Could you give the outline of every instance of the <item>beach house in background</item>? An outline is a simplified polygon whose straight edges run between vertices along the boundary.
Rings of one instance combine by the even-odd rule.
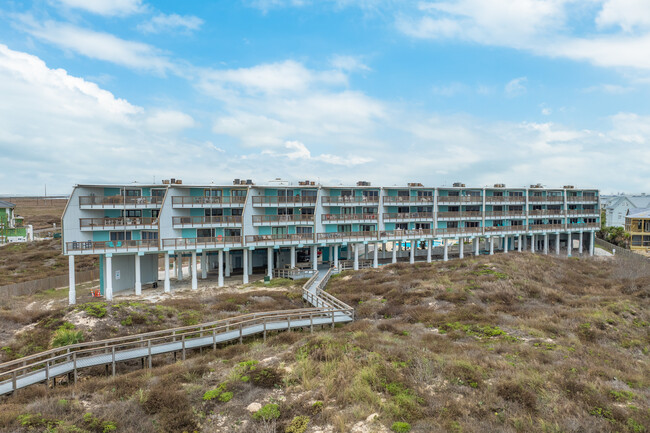
[[[637,209],[629,210],[625,218],[625,231],[630,234],[630,249],[634,251],[648,255],[650,252],[650,208],[643,209]]]
[[[70,257],[71,281],[70,302],[74,302],[74,256],[79,255],[99,255],[101,292],[109,299],[118,291],[133,290],[139,295],[143,285],[157,281],[160,257],[164,268],[164,291],[171,291],[170,258],[175,261],[176,279],[182,279],[183,261],[188,260],[193,289],[197,286],[197,254],[200,258],[201,277],[205,278],[208,272],[216,271],[219,286],[224,284],[224,276],[239,275],[245,284],[254,270],[270,277],[279,269],[294,269],[301,262],[310,267],[325,262],[340,268],[343,257],[351,268],[358,269],[361,255],[365,265],[378,266],[378,251],[382,251],[382,259],[394,262],[399,254],[410,254],[410,262],[426,250],[427,260],[431,260],[433,246],[438,257],[446,261],[452,254],[450,243],[468,245],[473,254],[525,249],[547,253],[561,251],[593,254],[594,232],[599,229],[599,192],[595,189],[577,189],[573,187],[545,188],[540,185],[509,188],[501,184],[490,187],[468,187],[460,183],[447,187],[428,187],[418,183],[390,187],[373,186],[368,182],[359,182],[355,185],[322,185],[307,181],[293,185],[283,181],[273,181],[266,185],[256,185],[250,180],[236,180],[230,185],[185,185],[173,178],[160,184],[78,185],[74,187],[63,216],[63,252]],[[455,257],[463,257],[466,248],[456,248]]]
[[[605,211],[605,222],[606,226],[615,227],[625,227],[626,217],[628,211],[647,208],[650,207],[650,195],[641,194],[639,195],[622,195],[602,196],[601,203]]]
[[[24,227],[23,218],[15,214],[15,204],[0,199],[0,244],[12,242],[25,242],[33,239],[33,231],[31,226]]]

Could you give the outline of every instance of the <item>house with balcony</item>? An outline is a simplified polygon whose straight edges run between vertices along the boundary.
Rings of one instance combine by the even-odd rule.
[[[278,269],[314,268],[323,263],[339,266],[343,258],[358,267],[360,250],[364,250],[363,258],[374,266],[379,264],[378,250],[382,251],[382,260],[394,261],[408,253],[411,262],[424,253],[429,261],[434,256],[447,261],[453,253],[462,258],[467,243],[474,254],[525,250],[561,253],[592,253],[594,232],[599,229],[599,192],[594,189],[578,189],[571,186],[545,188],[540,185],[512,188],[498,183],[492,187],[468,187],[462,183],[440,187],[412,184],[384,187],[360,181],[355,185],[323,185],[308,181],[291,184],[287,182],[258,185],[237,179],[231,184],[188,185],[173,179],[160,184],[76,185],[63,215],[64,254],[68,255],[73,269],[75,255],[95,254],[100,258],[102,293],[109,299],[117,292],[133,290],[139,294],[144,286],[162,281],[165,291],[171,290],[172,273],[179,282],[188,271],[194,288],[197,284],[197,268],[202,278],[215,273],[220,287],[227,278],[240,278],[245,284],[256,271],[273,277]]]
[[[625,230],[630,236],[630,249],[637,252],[648,255],[650,252],[650,208],[641,209],[629,210],[625,218]]]

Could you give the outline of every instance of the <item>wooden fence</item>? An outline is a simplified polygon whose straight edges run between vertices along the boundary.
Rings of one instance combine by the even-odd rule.
[[[69,286],[68,275],[64,274],[47,278],[0,286],[0,298],[6,298],[12,296],[19,296],[32,294],[37,292],[62,287]],[[77,272],[75,278],[76,284],[97,280],[99,279],[99,269],[92,269],[85,271]]]

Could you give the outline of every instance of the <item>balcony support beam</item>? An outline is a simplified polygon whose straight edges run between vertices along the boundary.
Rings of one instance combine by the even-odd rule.
[[[141,263],[140,256],[137,252],[134,256],[135,274],[135,283],[134,281],[135,295],[139,297],[142,293],[141,274]]]
[[[589,237],[589,256],[593,256],[594,254],[595,233],[594,231],[593,231],[591,231]]]
[[[557,233],[555,235],[555,254],[558,255],[560,254],[560,235],[561,234]]]
[[[573,233],[569,232],[567,234],[567,257],[571,257],[572,243],[572,234]]]
[[[231,258],[230,253],[229,251],[225,251],[225,277],[230,277],[231,275]]]
[[[509,246],[508,244],[510,236],[504,236],[503,239],[503,249],[505,255],[506,253],[507,255]]]
[[[387,244],[384,240],[384,242],[382,242],[382,258],[385,259],[387,258]]]
[[[197,277],[197,255],[196,251],[192,251],[191,256],[191,289],[193,290],[197,290],[198,286]]]
[[[224,274],[223,269],[224,271],[223,260],[223,250],[219,250],[218,255],[218,287],[223,287],[224,285]]]
[[[247,252],[249,259],[248,265],[248,269],[247,271],[249,275],[252,275],[253,273],[253,250],[249,249]]]
[[[536,235],[534,234],[532,234],[531,237],[531,242],[530,249],[531,253],[535,253],[536,246],[535,245],[535,239]]]
[[[445,238],[443,241],[443,261],[448,261],[448,239]]]
[[[522,238],[521,234],[519,234],[517,240],[517,246],[518,252],[522,252]]]
[[[182,254],[177,253],[176,256],[176,268],[177,280],[180,281],[183,279],[183,259]]]
[[[169,263],[170,257],[168,252],[165,252],[164,257],[164,292],[169,294],[170,290],[170,265]]]
[[[69,255],[69,305],[73,305],[76,304],[76,288],[75,279],[76,275],[75,270],[75,259],[74,255]]]
[[[480,240],[477,236],[475,239],[474,237],[474,255],[477,256],[480,254]]]

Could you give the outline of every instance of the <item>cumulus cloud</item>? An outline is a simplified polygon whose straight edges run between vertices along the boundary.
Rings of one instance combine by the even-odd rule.
[[[195,16],[183,16],[176,14],[167,15],[162,13],[153,17],[147,21],[139,25],[138,24],[138,29],[144,33],[153,33],[155,34],[172,31],[190,32],[198,30],[202,26],[204,22],[202,19]]]
[[[527,91],[525,84],[527,81],[527,77],[519,77],[512,80],[505,85],[505,91],[507,96],[512,97],[519,96],[523,94]]]
[[[147,117],[145,123],[150,130],[160,133],[169,133],[178,132],[188,128],[195,127],[196,123],[192,117],[185,113],[173,110],[156,110]]]

